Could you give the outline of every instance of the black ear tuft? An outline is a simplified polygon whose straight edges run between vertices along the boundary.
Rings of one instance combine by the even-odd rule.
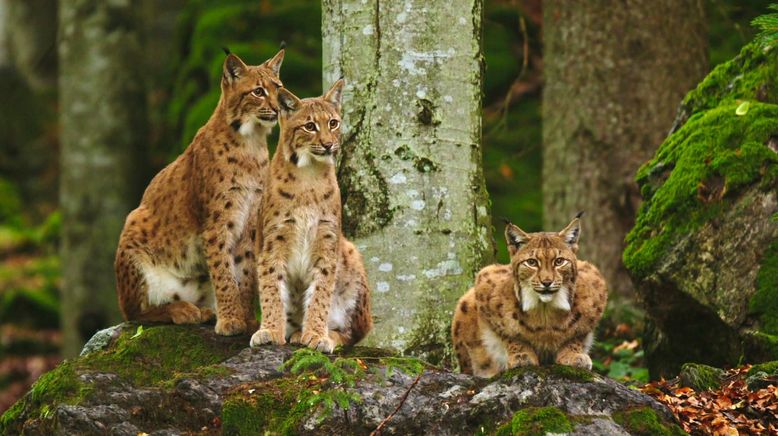
[[[501,222],[502,220],[504,224],[508,225],[512,224],[510,220],[509,219],[505,217],[501,217]]]
[[[280,49],[285,49],[287,45],[285,40],[282,40],[279,45]]]
[[[584,210],[580,211],[576,214],[575,218],[579,218],[579,219],[584,215],[584,211],[582,211]]]
[[[230,49],[228,47],[224,46],[225,47],[222,47],[223,52],[224,50],[225,55],[230,55],[231,53]]]

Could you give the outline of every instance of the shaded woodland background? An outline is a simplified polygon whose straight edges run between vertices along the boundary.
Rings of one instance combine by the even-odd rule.
[[[0,6],[0,120],[0,411],[5,410],[40,374],[59,363],[62,342],[60,296],[63,262],[60,255],[62,213],[59,198],[61,134],[79,135],[60,123],[57,82],[61,69],[79,66],[58,66],[56,39],[59,32],[56,0],[4,0]],[[165,2],[139,1],[131,16],[117,16],[116,27],[124,26],[122,20],[136,20],[141,31],[130,36],[117,55],[127,58],[127,75],[116,80],[135,80],[146,89],[146,101],[126,102],[138,107],[134,147],[127,166],[137,182],[127,189],[124,200],[135,206],[148,179],[183,150],[211,113],[219,97],[218,80],[225,44],[249,63],[258,63],[275,54],[282,39],[288,46],[282,72],[283,83],[302,97],[321,93],[321,12],[319,2],[300,0],[235,0],[215,2],[174,0]],[[542,4],[541,0],[485,1],[483,46],[485,62],[483,146],[484,171],[491,201],[498,261],[507,261],[500,217],[508,217],[528,231],[540,230],[551,218],[544,215],[542,124],[541,114],[553,113],[554,107],[541,108],[544,69]],[[614,296],[598,335],[595,366],[598,371],[620,380],[648,381],[639,340],[643,326],[641,309],[634,302],[629,284],[621,284],[611,291]],[[691,81],[690,88],[714,66],[734,56],[756,33],[749,21],[765,12],[768,1],[706,0],[703,24],[707,37],[707,60],[686,59],[687,52],[678,51],[675,63],[703,62],[703,71]],[[98,312],[74,328],[86,335],[115,321],[114,315]],[[589,228],[583,227],[582,247],[605,243],[592,237]],[[95,280],[109,289],[113,272],[101,272]],[[72,88],[100,86],[85,77]],[[105,238],[105,254],[114,252],[116,241]],[[82,229],[86,236],[99,227],[97,222]],[[671,127],[669,123],[655,134],[661,139]],[[101,192],[105,186],[83,187]],[[111,288],[102,294],[114,299]],[[667,33],[687,30],[668,28]]]

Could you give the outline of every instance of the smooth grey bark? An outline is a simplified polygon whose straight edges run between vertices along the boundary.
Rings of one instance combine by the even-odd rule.
[[[9,6],[9,0],[0,0],[0,69],[7,67],[10,63],[9,44],[9,24],[10,19]]]
[[[544,64],[545,82],[543,96],[543,175],[544,225],[548,230],[561,229],[578,210],[586,210],[582,232],[581,257],[596,264],[606,277],[611,291],[621,295],[632,295],[632,284],[622,262],[625,235],[633,225],[640,198],[634,176],[639,166],[649,159],[670,130],[676,109],[682,98],[705,74],[708,66],[703,0],[634,0],[628,1],[602,0],[582,2],[547,0],[544,4]]]
[[[63,216],[61,253],[63,274],[62,305],[63,352],[65,356],[76,356],[85,341],[96,331],[120,319],[116,300],[113,264],[116,244],[127,213],[137,204],[139,195],[137,182],[146,130],[145,94],[140,72],[141,47],[133,13],[137,5],[135,1],[70,0],[60,2],[59,82],[61,135],[62,149],[61,154],[60,205]]]
[[[482,0],[382,2],[378,0],[324,0],[322,19],[325,87],[344,76],[347,85],[344,97],[342,151],[338,172],[344,203],[344,230],[355,242],[364,256],[373,295],[375,328],[367,343],[389,347],[437,360],[448,354],[450,320],[457,300],[468,288],[476,271],[492,258],[493,248],[488,200],[481,166]]]

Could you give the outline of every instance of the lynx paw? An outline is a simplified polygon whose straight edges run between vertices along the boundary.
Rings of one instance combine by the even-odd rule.
[[[215,328],[215,332],[220,335],[225,336],[232,336],[241,334],[247,332],[247,326],[245,321],[239,319],[231,318],[218,318]]]
[[[265,328],[261,328],[254,333],[251,338],[250,343],[250,347],[256,347],[267,344],[284,345],[286,341],[285,340],[283,332],[271,330]]]
[[[212,309],[206,308],[200,308],[201,322],[204,323],[210,321],[215,318],[215,314]]]
[[[289,342],[293,344],[301,344],[302,342],[301,343],[302,332],[298,330],[293,333],[292,334],[289,339]]]
[[[510,359],[509,364],[511,368],[516,367],[531,366],[535,366],[540,365],[537,356],[533,353],[518,353]]]
[[[557,363],[584,369],[591,370],[592,366],[591,358],[587,355],[582,353],[577,353],[565,356],[562,358],[558,359]]]
[[[174,324],[197,324],[202,322],[200,309],[191,303],[181,302],[179,304],[171,305],[169,311],[172,320]]]
[[[303,333],[300,339],[300,343],[310,348],[315,349],[322,352],[328,353],[332,353],[336,346],[335,341],[332,340],[327,333],[323,334],[323,335],[307,333]]]

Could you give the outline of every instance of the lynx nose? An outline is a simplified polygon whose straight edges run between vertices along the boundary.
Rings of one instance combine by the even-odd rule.
[[[332,147],[333,147],[334,143],[324,143],[321,145],[325,148],[324,149],[329,151]]]
[[[546,280],[541,282],[543,286],[547,289],[550,288],[553,283],[554,282],[550,280]]]

